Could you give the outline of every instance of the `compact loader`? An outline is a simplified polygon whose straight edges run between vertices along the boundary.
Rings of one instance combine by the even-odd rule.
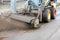
[[[25,2],[24,8],[20,14],[18,15],[12,15],[15,16],[10,18],[16,19],[27,23],[28,23],[30,29],[31,28],[39,28],[39,22],[45,21],[43,22],[48,22],[52,19],[55,19],[56,15],[56,0],[24,0]]]

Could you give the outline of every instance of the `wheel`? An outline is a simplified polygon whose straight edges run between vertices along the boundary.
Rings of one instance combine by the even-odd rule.
[[[28,23],[30,24],[28,24],[30,29],[33,29],[34,28],[34,24]]]
[[[42,15],[42,20],[45,22],[49,22],[51,18],[51,16],[50,9],[45,9]]]
[[[30,24],[29,22],[29,27],[30,29],[35,28],[39,28],[39,19],[35,19],[37,20],[32,20]]]
[[[56,15],[56,9],[52,7],[51,9],[50,7],[51,15],[51,19],[55,19]]]

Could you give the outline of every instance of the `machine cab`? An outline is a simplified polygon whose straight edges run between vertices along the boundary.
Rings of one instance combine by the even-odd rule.
[[[45,2],[45,0],[29,0],[28,5],[32,6],[31,7],[31,9],[38,9],[41,4]]]
[[[43,0],[29,0],[29,4],[32,5],[38,6],[45,1]]]

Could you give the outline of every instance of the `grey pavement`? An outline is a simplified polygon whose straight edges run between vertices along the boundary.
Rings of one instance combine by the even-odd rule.
[[[39,29],[29,32],[27,32],[21,35],[22,34],[18,34],[14,33],[14,34],[7,37],[2,40],[60,40],[60,15],[58,16],[57,16],[55,20],[52,20],[48,23],[43,23],[40,27]],[[57,10],[57,12],[58,12],[58,11]]]
[[[56,33],[52,35],[52,37],[48,40],[60,40],[60,29],[58,29]]]

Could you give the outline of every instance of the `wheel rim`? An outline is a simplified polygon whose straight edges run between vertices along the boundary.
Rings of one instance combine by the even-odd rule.
[[[50,16],[50,11],[48,11],[48,20],[50,20],[51,14]]]
[[[54,18],[56,15],[56,10],[54,10]]]

